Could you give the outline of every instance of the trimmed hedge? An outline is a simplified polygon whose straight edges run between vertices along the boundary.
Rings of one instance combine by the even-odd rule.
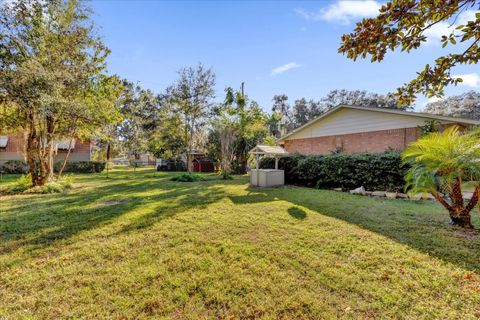
[[[107,164],[103,161],[79,161],[77,162],[67,162],[63,172],[74,173],[97,173],[102,172],[105,168]],[[62,162],[56,162],[54,166],[54,171],[57,172],[59,171],[62,165]]]
[[[26,162],[21,160],[8,160],[10,161],[6,161],[3,165],[0,165],[0,171],[5,173],[8,174],[26,174],[28,171],[28,166]]]
[[[106,163],[102,161],[80,161],[76,162],[67,162],[63,172],[76,173],[97,173],[101,172],[105,169]],[[23,174],[28,173],[28,166],[26,162],[21,160],[9,160],[0,166],[0,171],[9,174]],[[57,172],[59,171],[63,163],[62,161],[59,161],[54,164],[54,171]]]
[[[404,177],[408,168],[401,163],[401,157],[399,153],[390,151],[383,153],[339,154],[319,156],[308,156],[297,154],[291,155],[280,159],[279,164],[279,168],[285,170],[285,182],[292,184],[298,184],[320,188],[341,188],[345,190],[350,190],[358,187],[363,186],[368,190],[377,190],[398,191],[402,190],[405,184]],[[260,168],[270,168],[274,167],[274,159],[270,158],[265,158],[261,161]]]
[[[296,153],[279,159],[279,169],[285,170],[285,182],[288,184],[299,184],[300,182],[298,177],[296,171],[299,161],[300,161],[308,157],[307,156]],[[275,168],[275,158],[270,158],[265,157],[261,159],[260,168]]]

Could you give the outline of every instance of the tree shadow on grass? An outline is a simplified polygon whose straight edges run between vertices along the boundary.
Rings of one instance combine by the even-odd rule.
[[[231,196],[230,199],[236,204],[262,203],[281,200],[290,202],[296,206],[302,206],[323,215],[339,219],[390,238],[395,241],[409,246],[424,253],[473,271],[480,271],[480,231],[466,231],[454,228],[448,224],[448,214],[438,205],[432,202],[416,202],[400,200],[390,200],[356,196],[340,192],[293,187],[264,189],[248,188],[248,195],[242,196]],[[295,218],[304,216],[293,206],[288,211],[291,216]],[[474,218],[474,224],[480,225],[479,218]]]
[[[287,210],[290,216],[291,216],[296,219],[301,220],[305,219],[307,215],[305,211],[302,209],[298,207],[292,207]]]
[[[107,181],[105,185],[96,187],[76,190],[67,194],[29,196],[23,199],[17,197],[18,205],[11,206],[0,215],[0,239],[3,238],[0,245],[0,254],[5,254],[16,250],[21,247],[26,247],[27,252],[32,253],[39,249],[52,245],[58,241],[67,239],[79,233],[97,228],[110,223],[121,216],[146,206],[150,208],[145,214],[131,219],[131,223],[124,227],[118,232],[127,232],[138,229],[146,228],[158,222],[194,207],[205,206],[227,196],[221,187],[209,182],[199,183],[182,183],[169,181],[169,176],[162,177],[144,177],[140,180],[129,180],[123,179]]]
[[[290,187],[267,189],[247,188],[248,195],[234,196],[228,193],[228,185],[244,185],[244,179],[229,181],[210,181],[190,183],[169,182],[170,175],[156,176],[140,175],[134,179],[122,178],[111,178],[101,186],[90,186],[65,194],[16,197],[12,205],[0,215],[0,254],[5,254],[26,246],[26,255],[81,233],[112,223],[115,219],[148,205],[150,209],[144,214],[126,220],[127,224],[114,234],[126,233],[147,228],[186,210],[206,206],[228,196],[234,204],[264,203],[281,200],[294,204],[287,212],[294,218],[300,220],[305,219],[307,214],[301,207],[357,225],[428,254],[471,270],[480,271],[480,232],[466,234],[461,230],[454,229],[448,225],[448,216],[440,206],[430,203],[413,203],[408,201],[376,199],[349,195],[344,193],[303,188]],[[476,217],[473,224],[480,224]]]

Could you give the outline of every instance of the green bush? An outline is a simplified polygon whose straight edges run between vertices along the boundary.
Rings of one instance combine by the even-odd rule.
[[[307,156],[296,153],[290,155],[286,157],[279,158],[279,169],[285,170],[285,182],[288,184],[295,184],[299,183],[297,178],[295,172],[294,172],[299,162],[307,157]],[[261,160],[260,164],[260,168],[275,168],[275,159],[266,157]]]
[[[65,176],[55,181],[50,182],[43,186],[40,186],[34,187],[28,190],[28,193],[44,193],[42,194],[51,193],[61,193],[67,191],[67,190],[72,188],[73,183],[73,179],[69,176]]]
[[[8,187],[4,191],[4,193],[9,194],[32,193],[60,193],[72,188],[73,182],[72,177],[68,176],[63,177],[54,181],[48,183],[42,186],[38,186],[32,187],[32,179],[30,174],[26,175],[23,175],[12,185]]]
[[[0,171],[1,171],[8,174],[26,174],[28,171],[28,166],[26,162],[22,160],[9,160],[4,163],[4,164],[0,166]]]
[[[201,175],[193,173],[182,173],[182,174],[175,176],[171,178],[171,181],[188,182],[204,181],[206,179]]]
[[[77,162],[67,162],[63,172],[74,173],[97,173],[102,172],[105,168],[107,164],[103,161],[79,161]],[[60,161],[55,163],[54,167],[54,171],[57,172],[59,171],[63,163],[64,162]]]
[[[347,190],[363,186],[368,190],[378,190],[399,191],[403,189],[405,183],[404,178],[407,168],[402,165],[400,154],[396,152],[387,152],[383,153],[336,154],[320,156],[305,156],[296,154],[280,159],[279,164],[279,168],[285,170],[285,179],[287,183],[303,185],[320,188],[340,188]],[[274,164],[274,159],[264,159],[261,163],[261,168],[273,168]]]
[[[26,175],[23,175],[13,183],[14,184],[7,189],[7,193],[13,194],[20,193],[24,192],[32,187],[32,178],[30,174]]]
[[[67,162],[63,172],[76,173],[97,173],[102,172],[105,168],[106,164],[102,161],[81,161],[77,162]],[[28,173],[28,166],[26,162],[21,160],[9,160],[0,166],[0,170],[7,174],[24,174]],[[54,166],[54,171],[57,172],[59,171],[64,161],[57,161]]]

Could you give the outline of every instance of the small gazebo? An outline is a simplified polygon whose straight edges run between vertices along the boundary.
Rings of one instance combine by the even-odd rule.
[[[284,185],[284,170],[278,170],[278,159],[289,154],[281,146],[274,146],[258,145],[249,152],[249,153],[255,156],[256,164],[256,168],[250,171],[250,183],[252,186],[269,187],[276,186],[280,186]],[[259,166],[260,158],[263,156],[273,156],[275,159],[275,169],[260,169]]]

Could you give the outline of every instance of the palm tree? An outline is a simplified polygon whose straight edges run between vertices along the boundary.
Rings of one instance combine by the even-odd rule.
[[[480,130],[474,130],[463,134],[457,126],[452,126],[444,131],[431,133],[421,138],[405,149],[402,156],[404,162],[410,166],[406,176],[407,188],[411,188],[411,192],[429,192],[449,211],[452,224],[467,228],[473,228],[470,213],[479,200],[480,190]],[[462,181],[474,181],[475,187],[471,200],[465,201],[462,194]]]

